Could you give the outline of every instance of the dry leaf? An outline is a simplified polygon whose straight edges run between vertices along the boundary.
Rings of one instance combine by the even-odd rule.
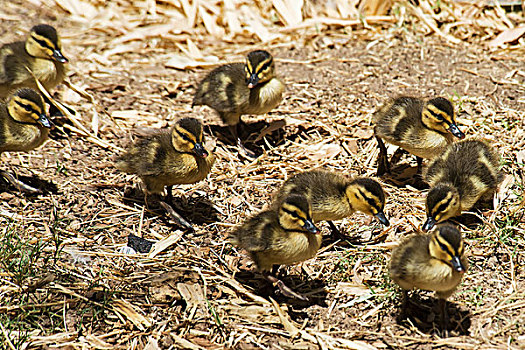
[[[524,35],[525,35],[525,26],[521,26],[509,29],[508,29],[502,32],[495,38],[488,43],[488,46],[492,48],[496,48],[506,43],[513,42],[517,40]]]
[[[354,137],[361,139],[370,139],[374,134],[373,129],[369,129],[371,128],[367,129],[357,129],[353,134]]]
[[[200,67],[207,67],[214,66],[220,64],[218,57],[214,56],[205,56],[202,60],[198,60],[185,56],[179,55],[175,55],[164,64],[168,67],[183,70],[186,69]]]
[[[339,144],[335,144],[330,144],[313,145],[305,147],[311,154],[308,159],[314,160],[331,159],[337,156],[341,151],[341,147]]]
[[[154,244],[151,251],[148,255],[149,258],[153,258],[166,249],[180,240],[180,239],[184,233],[183,231],[180,231]]]
[[[275,310],[278,315],[281,322],[285,330],[289,333],[291,338],[293,338],[301,331],[296,327],[294,326],[288,315],[279,305],[273,298],[269,297],[270,300]]]
[[[272,0],[273,5],[279,14],[286,25],[287,26],[292,26],[297,25],[302,22],[302,8],[304,4],[304,0]]]
[[[152,323],[145,317],[136,311],[133,305],[127,301],[122,299],[114,300],[113,309],[118,312],[124,316],[134,324],[138,329],[145,332],[147,328],[151,327]]]

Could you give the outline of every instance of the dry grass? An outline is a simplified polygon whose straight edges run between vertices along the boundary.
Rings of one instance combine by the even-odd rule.
[[[2,165],[39,181],[47,190],[43,196],[25,196],[2,187],[0,209],[0,338],[4,348],[188,348],[300,348],[341,349],[408,348],[524,348],[525,246],[523,223],[525,73],[523,69],[524,38],[518,39],[524,16],[482,4],[443,1],[434,9],[424,0],[417,7],[408,2],[370,1],[332,1],[327,6],[308,1],[198,1],[126,1],[32,0],[5,4],[0,31],[3,43],[21,37],[33,23],[45,21],[59,28],[71,69],[70,80],[81,95],[63,86],[54,96],[79,111],[63,123],[67,138],[58,138],[28,154],[3,154]],[[290,270],[285,282],[312,298],[313,303],[294,303],[279,296],[252,274],[250,260],[224,240],[230,229],[267,204],[282,181],[298,171],[321,167],[354,175],[373,175],[377,151],[370,124],[371,113],[388,97],[399,93],[449,96],[455,101],[464,132],[489,139],[502,156],[506,178],[495,200],[494,209],[476,213],[479,223],[463,227],[472,266],[457,293],[451,298],[452,328],[449,337],[441,338],[435,328],[432,294],[421,292],[410,323],[396,321],[399,303],[396,287],[389,281],[386,268],[391,247],[424,220],[424,192],[383,182],[388,195],[386,212],[392,224],[387,230],[359,214],[340,223],[351,238],[342,242],[328,239],[316,257]],[[134,178],[120,173],[110,164],[117,152],[129,142],[135,129],[167,127],[179,116],[196,115],[212,126],[220,121],[208,108],[190,109],[195,83],[205,72],[199,68],[237,60],[255,46],[270,49],[277,59],[279,73],[288,85],[284,101],[269,115],[245,120],[286,120],[286,127],[259,140],[256,147],[264,153],[255,161],[240,159],[232,147],[214,139],[217,162],[207,181],[177,189],[179,207],[195,222],[195,233],[181,232],[158,211],[145,210]],[[121,253],[130,234],[159,242],[152,253],[131,255]]]

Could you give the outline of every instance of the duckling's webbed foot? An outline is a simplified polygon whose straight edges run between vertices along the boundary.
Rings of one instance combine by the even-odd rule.
[[[5,171],[0,171],[0,176],[4,178],[10,183],[18,190],[22,192],[33,193],[41,193],[42,191],[38,189],[24,183],[16,178],[16,176],[9,172]]]
[[[176,222],[176,224],[185,229],[192,231],[194,230],[191,224],[172,208],[171,205],[170,205],[163,201],[159,201],[159,203],[166,211],[169,217]]]
[[[280,292],[285,296],[289,298],[296,299],[304,301],[309,301],[309,299],[305,296],[294,291],[287,286],[280,280],[268,272],[263,272],[263,275],[265,279],[269,281],[273,285],[279,288]]]
[[[386,147],[382,139],[376,136],[377,143],[380,150],[378,157],[377,164],[377,169],[376,176],[381,176],[385,174],[386,173],[390,173],[391,169],[390,170],[390,165],[388,160],[388,156]]]

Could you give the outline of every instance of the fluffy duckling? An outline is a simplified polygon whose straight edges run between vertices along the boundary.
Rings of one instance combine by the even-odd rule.
[[[304,195],[292,194],[287,196],[277,208],[270,208],[255,215],[248,219],[230,234],[230,241],[247,251],[265,278],[280,289],[283,295],[302,300],[308,300],[306,297],[293,291],[269,272],[274,265],[289,265],[298,263],[311,258],[317,253],[322,241],[322,236],[312,220],[311,208],[308,200]]]
[[[431,187],[426,199],[427,220],[423,226],[423,231],[428,231],[437,223],[459,215],[464,211],[471,209],[479,200],[486,201],[491,199],[502,179],[499,156],[485,141],[470,139],[450,144],[441,155],[433,160],[424,171],[424,179]]]
[[[145,193],[160,194],[164,192],[164,188],[167,187],[169,201],[172,197],[172,186],[179,184],[191,184],[203,180],[209,173],[216,158],[204,148],[203,128],[201,122],[194,118],[187,117],[178,120],[170,131],[162,131],[150,137],[141,139],[130,147],[128,151],[117,159],[116,167],[120,170],[129,174],[137,174],[143,182]],[[184,226],[188,226],[180,217],[174,216],[175,212],[169,209],[165,203],[161,203],[172,217]]]
[[[206,105],[212,108],[217,112],[224,123],[228,125],[239,146],[242,147],[238,134],[237,126],[241,122],[241,114],[266,114],[280,103],[284,89],[284,84],[276,77],[274,60],[271,54],[263,50],[256,50],[248,54],[245,63],[234,63],[220,66],[211,71],[198,85],[193,101],[192,107],[196,105]]]
[[[380,184],[376,181],[370,178],[358,178],[350,179],[346,177],[332,172],[320,170],[314,170],[297,174],[285,181],[276,196],[275,201],[278,205],[291,193],[296,193],[305,195],[310,201],[312,208],[312,217],[315,222],[322,220],[327,220],[333,232],[339,232],[331,221],[334,220],[339,220],[350,216],[357,211],[374,216],[385,226],[389,226],[389,222],[384,213],[385,199],[385,194]]]
[[[48,91],[52,89],[63,81],[65,77],[65,68],[64,64],[68,61],[63,55],[61,51],[61,44],[60,39],[56,31],[51,25],[41,24],[33,27],[30,31],[29,36],[25,42],[21,41],[3,45],[0,49],[0,98],[4,98],[13,90],[22,87],[29,87],[37,90],[36,84],[31,74],[28,69],[33,73]]]
[[[441,324],[444,329],[448,321],[446,309],[446,299],[455,291],[468,267],[468,261],[464,253],[464,247],[460,231],[453,224],[442,224],[430,234],[412,234],[405,239],[393,250],[390,263],[390,278],[404,290],[403,310],[405,308],[407,299],[407,291],[417,288],[424,290],[435,291],[440,301],[441,313]]]
[[[374,131],[380,150],[378,161],[377,175],[380,176],[391,171],[386,148],[383,142],[385,140],[416,156],[418,163],[418,173],[420,172],[423,158],[432,159],[437,155],[450,143],[454,141],[454,137],[461,139],[465,137],[464,133],[457,127],[453,105],[447,99],[440,97],[431,99],[427,101],[413,97],[399,97],[388,101],[374,116],[375,127]]]
[[[29,151],[42,145],[48,138],[50,123],[45,113],[44,102],[40,94],[31,89],[25,88],[18,90],[9,97],[6,104],[0,103],[0,153],[12,151]],[[30,192],[38,192],[38,190],[22,183],[9,173],[2,171],[1,175],[9,181],[20,190],[24,190]]]

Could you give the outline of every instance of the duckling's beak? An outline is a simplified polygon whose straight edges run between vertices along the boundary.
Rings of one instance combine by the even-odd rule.
[[[318,229],[311,220],[306,220],[303,226],[304,229],[314,234],[318,233],[319,231]]]
[[[383,225],[388,226],[390,225],[389,221],[386,217],[384,213],[381,211],[382,212],[378,212],[375,216]]]
[[[466,270],[463,264],[458,256],[454,256],[451,261],[453,267],[457,272],[464,273]]]
[[[194,147],[193,152],[199,156],[204,158],[208,156],[208,153],[202,144],[203,143],[195,143]]]
[[[461,131],[455,123],[451,123],[448,130],[455,136],[461,139],[465,138],[465,134]]]
[[[255,73],[253,73],[247,80],[248,88],[253,88],[258,84],[259,80],[258,75]]]
[[[435,219],[432,217],[428,217],[422,228],[423,231],[426,232],[433,228],[436,223]]]
[[[68,62],[68,59],[64,57],[60,50],[56,49],[54,51],[53,49],[53,54],[52,56],[54,60],[61,63],[65,63]]]
[[[47,128],[50,128],[51,126],[51,124],[49,120],[45,114],[40,114],[38,121],[40,124]]]

